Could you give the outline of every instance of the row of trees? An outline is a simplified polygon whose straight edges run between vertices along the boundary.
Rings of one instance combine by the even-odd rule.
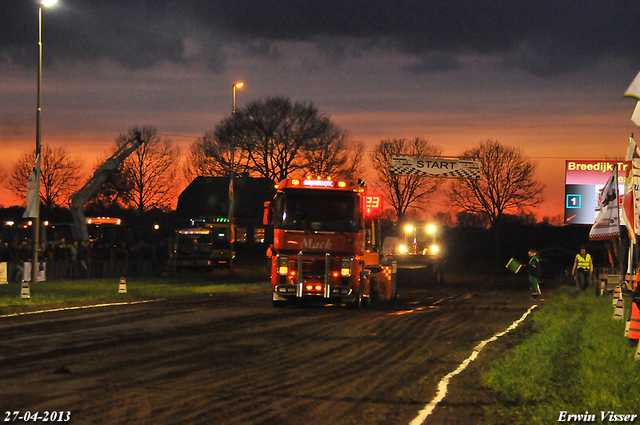
[[[412,210],[424,209],[431,195],[444,185],[444,179],[390,173],[389,162],[393,156],[442,157],[442,149],[421,138],[381,140],[367,156],[363,144],[354,142],[346,132],[321,113],[313,104],[276,97],[251,102],[223,120],[191,145],[182,173],[188,182],[197,176],[228,176],[232,173],[245,173],[277,182],[287,177],[309,175],[342,178],[357,178],[362,175],[366,155],[375,176],[373,186],[383,194],[397,220],[402,220]],[[526,214],[542,201],[543,186],[535,178],[536,164],[526,157],[520,149],[505,146],[496,141],[487,140],[461,154],[459,158],[482,161],[482,179],[451,180],[445,193],[452,210],[483,216],[495,232],[497,253],[499,248],[501,218],[508,214]],[[116,208],[131,208],[141,213],[154,208],[167,208],[178,194],[176,182],[180,179],[180,149],[169,140],[160,136],[154,127],[134,128],[118,137],[111,150],[95,163],[96,169],[137,131],[145,141],[110,177],[86,207],[108,212]],[[45,146],[42,151],[41,201],[46,208],[66,205],[69,196],[82,185],[81,161],[69,155],[64,147],[50,148]],[[34,160],[34,152],[25,152],[14,164],[5,180],[7,188],[19,196],[23,195]]]
[[[86,206],[101,211],[111,211],[118,208],[131,208],[137,210],[140,214],[154,208],[166,208],[177,194],[175,182],[179,175],[180,149],[172,144],[170,140],[163,140],[152,126],[143,129],[133,128],[128,132],[118,136],[111,150],[98,159],[94,165],[95,170],[99,167],[121,146],[137,132],[141,132],[143,138],[146,142],[133,152],[121,166],[110,175],[108,180]],[[69,197],[82,186],[87,179],[82,170],[83,164],[80,158],[70,155],[65,147],[55,147],[43,146],[41,156],[40,202],[45,209],[67,206]],[[6,188],[17,196],[22,197],[26,192],[26,184],[35,163],[35,152],[27,150],[18,158],[8,172],[8,176],[4,179]]]
[[[185,164],[182,168],[185,179],[190,181],[197,176],[228,176],[232,173],[245,173],[270,179],[275,182],[296,174],[307,174],[351,178],[360,175],[364,157],[364,145],[351,140],[347,132],[335,124],[311,103],[295,103],[283,98],[269,98],[252,102],[229,117],[224,118],[213,130],[206,133],[192,144]],[[141,214],[153,208],[167,209],[179,193],[181,150],[168,139],[161,136],[154,127],[134,128],[118,136],[112,148],[95,162],[94,170],[138,131],[145,142],[115,171],[87,205],[88,208],[109,211],[119,208],[133,208]],[[86,179],[82,174],[82,161],[70,154],[65,147],[50,148],[44,145],[41,156],[41,202],[44,207],[66,206],[70,195],[79,189]],[[35,162],[35,152],[26,150],[13,165],[5,182],[6,188],[20,197],[24,196],[29,175]]]

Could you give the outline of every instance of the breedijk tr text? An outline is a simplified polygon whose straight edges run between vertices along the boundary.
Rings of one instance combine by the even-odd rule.
[[[571,414],[566,411],[560,411],[558,422],[596,422],[597,418],[596,414],[593,414],[586,411],[580,414]],[[632,422],[639,416],[636,414],[617,414],[613,411],[600,411],[600,422]]]
[[[567,161],[567,171],[599,171],[603,173],[611,173],[613,170],[614,163],[610,162],[599,162],[593,163],[593,161],[587,161],[583,162],[575,161]],[[626,171],[628,165],[623,162],[617,162],[618,170],[622,172]]]

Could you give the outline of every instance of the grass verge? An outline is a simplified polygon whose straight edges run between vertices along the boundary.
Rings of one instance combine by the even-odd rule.
[[[582,292],[573,287],[560,287],[556,295],[533,314],[531,324],[514,336],[519,343],[481,375],[481,384],[497,393],[496,404],[487,407],[485,411],[485,424],[556,423],[561,411],[575,414],[594,413],[598,422],[601,418],[600,412],[612,410],[618,413],[638,413],[638,397],[636,389],[640,387],[640,362],[634,360],[635,348],[630,347],[624,333],[625,321],[612,320],[613,310],[611,297],[594,297],[592,291]],[[629,299],[626,308],[630,307]]]
[[[12,314],[37,310],[105,303],[189,296],[217,293],[231,294],[236,293],[268,293],[270,289],[268,277],[264,271],[253,268],[237,268],[232,272],[219,270],[206,274],[183,274],[166,277],[132,277],[126,279],[127,293],[119,294],[119,278],[86,279],[37,282],[30,285],[30,298],[26,299],[21,298],[21,283],[12,283],[0,285],[0,315]]]

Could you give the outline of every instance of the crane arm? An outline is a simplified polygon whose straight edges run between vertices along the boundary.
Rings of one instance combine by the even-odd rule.
[[[109,158],[98,168],[84,186],[70,197],[70,207],[74,222],[77,234],[77,238],[81,241],[88,241],[89,237],[86,223],[86,219],[83,212],[84,205],[90,199],[109,176],[124,160],[140,146],[145,143],[140,132],[136,132],[133,138],[128,140]]]

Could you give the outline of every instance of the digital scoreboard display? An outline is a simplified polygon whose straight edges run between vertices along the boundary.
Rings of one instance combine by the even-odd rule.
[[[565,172],[564,224],[593,224],[598,213],[601,193],[614,168],[614,164],[618,163],[618,178],[619,200],[621,206],[624,192],[624,183],[627,163],[622,161],[602,160],[567,160]],[[620,224],[624,224],[621,214]]]
[[[364,200],[365,204],[365,214],[368,216],[376,215],[380,213],[382,206],[382,197],[378,195],[367,195]]]

